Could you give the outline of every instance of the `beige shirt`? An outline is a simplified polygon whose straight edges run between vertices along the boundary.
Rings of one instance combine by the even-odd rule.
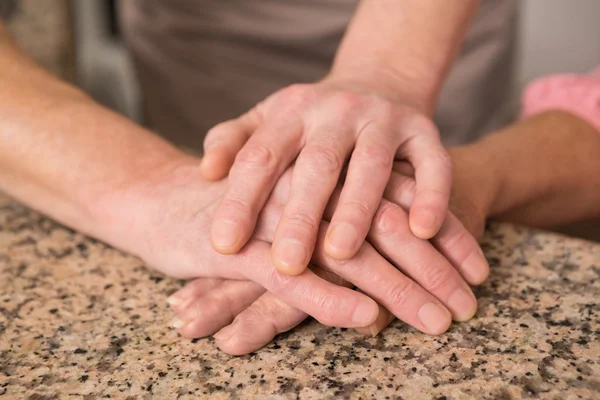
[[[218,122],[238,116],[271,93],[291,83],[316,81],[328,71],[347,24],[355,9],[356,0],[129,0],[120,2],[123,30],[132,53],[143,93],[146,122],[161,134],[179,145],[200,149],[205,132]],[[446,145],[468,142],[492,128],[494,114],[506,100],[510,86],[512,59],[514,51],[517,4],[516,0],[484,0],[461,53],[443,89],[435,117]]]

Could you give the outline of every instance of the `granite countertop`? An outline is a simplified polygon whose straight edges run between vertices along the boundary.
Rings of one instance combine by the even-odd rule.
[[[529,398],[559,399],[600,398],[600,245],[561,236],[504,225],[490,227],[483,246],[492,267],[491,279],[476,291],[480,303],[478,315],[471,322],[454,325],[447,334],[437,337],[423,336],[398,321],[376,338],[366,338],[350,330],[327,328],[311,320],[252,355],[234,358],[219,351],[211,339],[187,340],[166,326],[172,316],[164,299],[184,283],[148,271],[138,260],[63,227],[6,198],[0,196],[0,398],[34,400],[124,398],[306,399],[341,398],[364,399],[496,399]]]

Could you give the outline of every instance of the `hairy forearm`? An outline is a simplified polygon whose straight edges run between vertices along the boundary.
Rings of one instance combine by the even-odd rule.
[[[101,230],[106,215],[99,208],[103,197],[108,193],[113,193],[187,158],[166,142],[126,119],[100,106],[79,90],[62,82],[39,67],[20,51],[0,25],[0,189],[59,221],[91,235],[104,239],[107,234]]]
[[[480,196],[486,203],[485,210],[488,216],[494,219],[513,222],[543,228],[553,227],[580,220],[600,216],[600,133],[581,119],[564,112],[552,111],[522,121],[461,150],[461,159],[469,158],[468,152],[475,157],[480,178],[479,192],[488,193]],[[458,177],[456,185],[469,185]]]
[[[360,3],[337,54],[330,76],[339,79],[348,80],[383,91],[389,96],[398,98],[405,102],[412,102],[414,106],[429,114],[433,112],[438,93],[449,68],[462,43],[471,19],[480,1],[474,0],[454,0],[441,2],[437,0],[364,0]]]

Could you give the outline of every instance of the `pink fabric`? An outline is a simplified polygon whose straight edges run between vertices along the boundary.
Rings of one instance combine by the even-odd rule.
[[[600,132],[600,67],[588,74],[582,75],[570,74],[554,75],[538,79],[527,86],[522,97],[522,117],[526,117],[552,110],[559,110],[569,112],[583,119],[593,126]]]

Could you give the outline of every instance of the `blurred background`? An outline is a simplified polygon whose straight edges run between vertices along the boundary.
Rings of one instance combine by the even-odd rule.
[[[21,0],[18,4],[19,9],[9,23],[9,27],[21,45],[41,63],[56,73],[78,84],[101,102],[139,121],[141,117],[140,99],[126,50],[120,37],[115,4],[118,0],[87,0],[83,1],[61,0],[46,1],[32,0]],[[517,58],[512,107],[517,105],[521,87],[536,77],[555,72],[584,72],[600,64],[600,0],[579,0],[575,2],[560,0],[522,0],[520,5],[522,9],[519,24],[519,48]]]
[[[134,73],[119,31],[116,2],[125,0],[20,0],[15,6],[8,24],[10,30],[22,47],[40,63],[56,74],[80,86],[102,103],[142,123],[141,101]],[[600,65],[600,1],[590,0],[567,1],[563,0],[520,0],[521,11],[519,23],[519,46],[514,67],[516,71],[512,98],[504,112],[510,112],[518,109],[521,88],[536,77],[559,72],[584,72]],[[593,233],[589,228],[572,230],[569,226],[565,232],[600,240],[600,232]]]

